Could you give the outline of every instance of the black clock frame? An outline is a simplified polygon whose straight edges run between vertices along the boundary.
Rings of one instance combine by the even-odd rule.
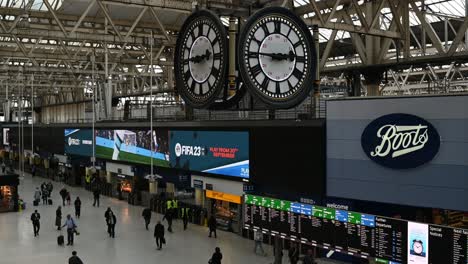
[[[174,56],[174,61],[175,77],[177,90],[180,95],[188,105],[194,108],[207,108],[216,100],[226,84],[228,57],[228,36],[225,28],[218,16],[210,11],[202,9],[193,13],[187,18],[180,31],[176,44]],[[190,29],[193,24],[201,20],[209,20],[212,26],[217,33],[220,47],[221,61],[220,63],[218,77],[214,85],[206,95],[198,96],[191,92],[185,80],[185,75],[183,61],[183,53],[185,48],[186,40],[190,34]]]
[[[238,57],[239,71],[244,83],[250,92],[252,94],[270,107],[276,109],[285,109],[294,107],[304,101],[314,88],[314,83],[316,76],[316,64],[317,58],[314,45],[314,41],[309,29],[302,19],[288,9],[280,7],[268,7],[260,10],[250,17],[244,26],[239,39]],[[265,95],[262,91],[258,90],[254,82],[249,75],[248,67],[245,63],[244,50],[250,48],[246,46],[247,38],[251,31],[258,21],[270,16],[281,17],[294,24],[294,25],[300,32],[305,40],[305,47],[307,50],[308,55],[307,62],[308,67],[307,68],[308,72],[305,79],[295,93],[290,96],[283,98],[275,98]],[[264,78],[268,78],[266,74]]]

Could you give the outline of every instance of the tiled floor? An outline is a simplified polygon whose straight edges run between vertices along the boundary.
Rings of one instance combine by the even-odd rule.
[[[129,205],[125,202],[102,197],[100,208],[92,207],[92,194],[81,188],[70,188],[73,202],[77,195],[82,199],[82,217],[77,222],[81,235],[75,238],[75,246],[59,247],[56,242],[59,232],[54,228],[55,212],[60,201],[58,192],[63,184],[54,183],[53,199],[55,205],[33,207],[31,203],[35,187],[39,186],[43,179],[27,176],[21,181],[20,196],[29,204],[24,212],[0,214],[0,264],[24,263],[45,264],[66,263],[73,250],[77,251],[79,255],[86,264],[103,264],[107,263],[118,264],[162,263],[167,264],[206,264],[216,246],[220,247],[224,256],[222,264],[246,264],[255,263],[264,264],[273,262],[271,257],[261,257],[253,254],[253,242],[245,239],[237,235],[220,231],[217,239],[208,238],[206,228],[192,225],[184,233],[181,221],[174,221],[174,234],[166,234],[167,246],[161,251],[157,251],[153,237],[154,223],[162,216],[154,214],[152,218],[151,231],[146,231],[141,217],[142,207]],[[108,237],[104,216],[104,211],[109,205],[117,216],[116,237],[112,239]],[[30,216],[35,208],[41,213],[41,228],[39,237],[34,238]],[[69,213],[74,214],[74,206],[66,206],[62,211],[64,216]]]

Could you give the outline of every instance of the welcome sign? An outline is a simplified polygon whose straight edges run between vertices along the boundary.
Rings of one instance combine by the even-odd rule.
[[[424,164],[432,160],[438,152],[440,147],[440,137],[437,131],[431,123],[419,117],[408,114],[390,114],[381,117],[371,122],[365,129],[361,137],[361,142],[363,150],[370,159],[383,166],[395,169],[402,169],[415,168]]]

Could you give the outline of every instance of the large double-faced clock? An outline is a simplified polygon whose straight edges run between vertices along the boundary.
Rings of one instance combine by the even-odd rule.
[[[279,7],[270,7],[261,10],[254,14],[246,23],[239,40],[238,59],[240,72],[244,82],[252,93],[269,106],[276,108],[291,108],[302,102],[310,93],[315,79],[316,55],[310,31],[302,19],[289,10]]]
[[[217,97],[220,91],[224,88],[225,84],[228,55],[227,33],[219,17],[206,10],[199,10],[190,15],[185,22],[180,32],[176,45],[174,62],[176,83],[178,92],[186,102],[189,105],[196,108],[204,108],[210,105]]]

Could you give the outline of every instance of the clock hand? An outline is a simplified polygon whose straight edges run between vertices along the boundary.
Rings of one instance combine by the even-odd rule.
[[[197,55],[189,59],[190,62],[199,63],[201,63],[204,59],[209,60],[212,54],[211,53],[208,49],[207,49],[205,54],[201,55]]]
[[[294,60],[296,56],[292,50],[288,53],[265,53],[259,52],[258,55],[260,55],[267,56],[272,58],[272,60],[287,60],[294,61]]]

